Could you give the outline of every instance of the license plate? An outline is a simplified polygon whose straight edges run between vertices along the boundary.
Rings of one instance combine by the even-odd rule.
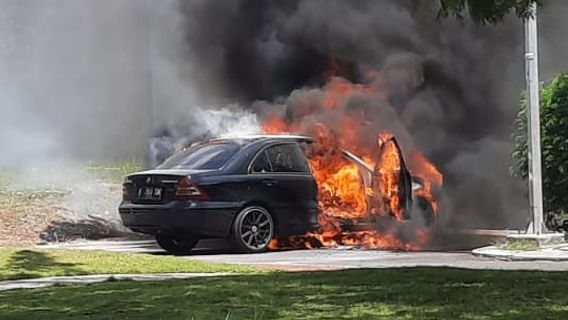
[[[140,200],[161,200],[162,196],[162,188],[156,187],[142,187],[138,189],[137,198]]]

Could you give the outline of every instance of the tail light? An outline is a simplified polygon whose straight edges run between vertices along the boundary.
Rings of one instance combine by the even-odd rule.
[[[176,186],[175,198],[180,199],[187,199],[204,200],[208,198],[206,194],[198,185],[191,181],[189,177],[183,177]]]
[[[123,201],[129,201],[131,200],[130,183],[123,183],[122,188],[123,197]]]

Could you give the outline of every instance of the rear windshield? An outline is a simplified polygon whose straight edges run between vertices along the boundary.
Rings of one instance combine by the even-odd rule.
[[[219,169],[228,162],[228,160],[240,149],[239,145],[235,144],[224,143],[222,144],[207,144],[195,146],[175,154],[159,166],[158,169],[179,169],[202,170],[212,170]]]

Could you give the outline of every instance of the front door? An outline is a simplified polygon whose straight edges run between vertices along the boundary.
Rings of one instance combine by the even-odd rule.
[[[297,144],[284,143],[270,146],[263,151],[256,159],[251,169],[254,176],[255,185],[271,201],[270,205],[277,221],[279,234],[293,234],[306,232],[309,226],[316,223],[318,209],[317,202],[317,186],[312,176],[305,156]]]

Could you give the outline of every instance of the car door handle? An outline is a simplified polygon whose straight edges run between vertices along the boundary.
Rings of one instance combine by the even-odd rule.
[[[269,187],[270,187],[274,186],[278,184],[278,181],[273,179],[263,179],[263,184]]]

